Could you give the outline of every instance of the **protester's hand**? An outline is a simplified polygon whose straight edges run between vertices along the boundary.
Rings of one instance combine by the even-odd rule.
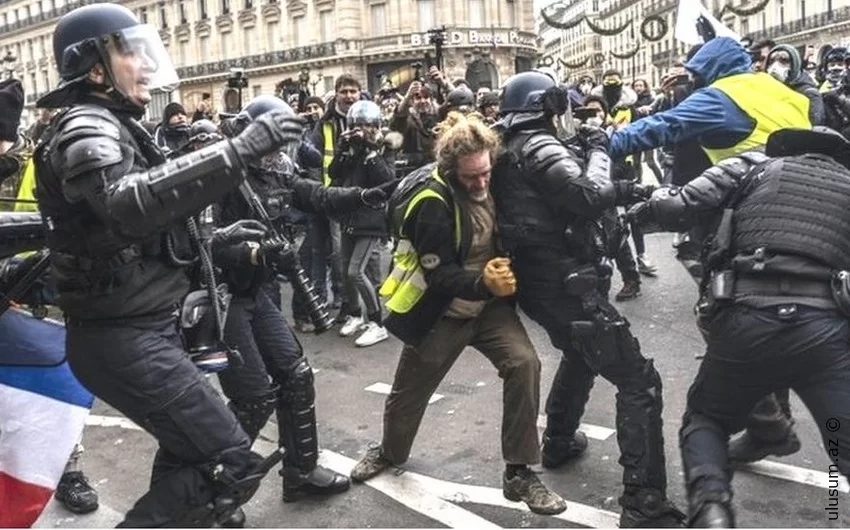
[[[482,276],[482,281],[490,292],[497,297],[506,297],[515,294],[516,290],[516,280],[513,272],[510,266],[510,258],[499,257],[489,260],[484,268]]]
[[[609,141],[609,137],[605,130],[599,127],[595,127],[591,125],[586,124],[579,126],[578,133],[584,142],[587,150],[597,149],[607,151]]]
[[[422,83],[417,80],[411,82],[405,97],[405,100],[410,101],[417,94],[418,94],[422,87]]]
[[[428,76],[432,79],[437,82],[442,82],[444,78],[443,73],[435,66],[431,66],[428,71]]]

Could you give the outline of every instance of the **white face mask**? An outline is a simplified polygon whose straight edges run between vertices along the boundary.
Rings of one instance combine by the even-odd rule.
[[[591,92],[592,88],[592,84],[590,83],[583,83],[579,85],[579,90],[582,94],[587,95]]]
[[[767,72],[776,79],[783,83],[787,82],[790,71],[790,66],[784,66],[780,64],[775,62],[770,65]]]

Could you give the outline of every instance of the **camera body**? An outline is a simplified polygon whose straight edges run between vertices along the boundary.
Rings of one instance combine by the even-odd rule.
[[[231,68],[227,80],[227,84],[228,88],[232,88],[236,89],[243,88],[247,88],[249,82],[248,78],[245,74],[244,68]]]

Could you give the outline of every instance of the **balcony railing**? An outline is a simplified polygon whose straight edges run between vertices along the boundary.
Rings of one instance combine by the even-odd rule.
[[[645,7],[644,12],[644,16],[658,15],[667,11],[677,6],[678,4],[678,0],[654,0]]]
[[[819,13],[815,15],[782,24],[772,26],[760,31],[751,34],[754,40],[771,39],[776,39],[780,40],[784,37],[792,36],[793,34],[805,31],[823,28],[831,24],[850,21],[850,6],[847,6],[827,12]]]
[[[0,35],[2,35],[22,29],[60,17],[78,7],[98,3],[103,3],[109,0],[79,0],[76,2],[59,7],[9,23],[0,26]],[[12,0],[0,0],[1,5]]]
[[[334,56],[335,52],[333,43],[327,42],[320,44],[300,47],[287,50],[282,50],[243,57],[212,62],[178,68],[177,72],[179,79],[187,79],[204,76],[225,74],[232,68],[257,68],[307,60]]]

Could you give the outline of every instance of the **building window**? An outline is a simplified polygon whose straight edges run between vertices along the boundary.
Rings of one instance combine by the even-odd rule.
[[[333,76],[324,76],[324,84],[323,82],[324,88],[324,92],[334,91],[334,86],[335,80]]]
[[[182,66],[187,64],[187,59],[186,55],[187,47],[187,42],[183,41],[178,41],[178,60],[180,65]]]
[[[188,20],[186,12],[185,0],[180,0],[178,3],[178,13],[180,20],[180,24],[187,24]]]
[[[252,88],[252,97],[256,98],[262,94],[262,86],[260,85],[254,85]]]
[[[27,43],[27,48],[29,56],[30,61],[35,61],[36,59],[34,48],[33,40],[28,38]]]
[[[244,9],[248,10],[249,9],[253,9],[253,0],[244,0]]]
[[[8,13],[6,13],[4,12],[2,16],[3,23],[4,27],[6,24],[7,26],[9,22],[8,19]]]
[[[387,35],[386,18],[386,4],[374,4],[370,6],[371,14],[371,37],[381,37]]]
[[[50,78],[49,73],[46,69],[42,71],[42,75],[43,83],[45,88],[45,92],[50,90]]]
[[[435,0],[417,0],[418,4],[419,26],[419,30],[424,32],[436,27],[436,19]]]
[[[25,5],[25,15],[27,19],[31,18],[31,8],[28,4],[26,7]]]
[[[42,57],[46,57],[48,56],[46,51],[47,47],[46,43],[48,37],[43,35],[39,39],[39,48],[40,56]]]
[[[148,23],[148,19],[147,8],[145,7],[141,7],[143,8],[139,8],[139,19],[143,24],[147,24]]]
[[[229,58],[230,44],[230,40],[231,33],[222,33],[219,40],[221,48],[221,54],[223,59]]]
[[[301,15],[302,16],[293,17],[293,46],[298,47],[303,45],[306,37],[305,16]]]
[[[206,0],[198,0],[199,4],[199,12],[200,18],[201,20],[205,20],[209,18],[208,15],[207,3]]]
[[[34,94],[38,94],[38,90],[37,79],[36,75],[33,71],[30,75],[31,93]]]
[[[333,24],[333,12],[330,10],[320,12],[319,16],[320,26],[321,42],[330,42],[334,40],[333,31],[334,31]]]
[[[506,3],[507,19],[507,24],[509,28],[516,28],[518,27],[516,19],[516,2],[512,0],[508,0]]]
[[[255,37],[254,32],[254,28],[244,28],[244,44],[245,42],[244,55],[249,56],[255,54],[254,47],[254,39]]]
[[[210,52],[209,45],[209,36],[205,36],[198,39],[198,49],[195,57],[208,57]]]
[[[779,17],[779,21],[780,25],[784,24],[785,19],[784,6],[784,0],[779,0],[778,3]]]
[[[167,13],[166,6],[165,2],[159,2],[159,11],[160,23],[161,29],[168,29]]]
[[[278,22],[268,23],[266,28],[267,46],[266,51],[270,52],[276,50],[278,42]]]
[[[229,14],[230,12],[230,0],[221,0],[221,10],[222,14]]]
[[[468,0],[469,20],[469,27],[476,28],[482,28],[486,26],[484,8],[484,0]]]
[[[800,18],[804,20],[806,17],[806,4],[805,0],[800,0],[800,10],[801,8],[800,14],[801,12]]]

